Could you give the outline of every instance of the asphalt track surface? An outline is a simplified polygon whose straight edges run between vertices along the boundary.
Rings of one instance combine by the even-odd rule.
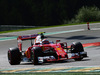
[[[52,33],[50,32],[54,33],[60,31],[68,31],[73,30],[84,29],[81,31],[74,32],[62,33],[58,34],[50,35],[47,36],[50,41],[54,41],[54,43],[56,39],[60,39],[63,42],[67,42],[69,46],[70,45],[71,45],[72,42],[81,42],[82,44],[87,43],[100,42],[100,24],[98,23],[96,24],[90,24],[90,26],[91,30],[87,30],[87,26],[86,24],[82,25],[71,26],[65,27],[67,26],[61,27],[49,28],[34,30],[25,31],[17,32],[10,33],[0,34],[0,38],[7,37],[17,36],[22,35],[33,34],[38,32],[42,32],[44,31],[48,33]],[[88,54],[89,57],[87,58],[85,58],[81,61],[74,61],[73,59],[62,62],[51,63],[47,63],[40,65],[34,66],[32,63],[28,62],[29,63],[25,62],[23,64],[23,62],[19,65],[10,65],[8,62],[7,56],[7,52],[10,47],[17,47],[17,40],[2,40],[4,41],[0,41],[0,69],[19,68],[43,68],[48,67],[52,68],[59,67],[78,67],[82,66],[86,67],[95,66],[100,67],[100,46],[97,47],[85,48],[85,50]],[[28,43],[23,45],[25,46],[24,49],[26,49],[30,44]]]

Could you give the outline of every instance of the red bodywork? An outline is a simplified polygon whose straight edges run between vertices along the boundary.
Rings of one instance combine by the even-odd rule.
[[[25,53],[25,56],[26,54],[27,58],[30,58],[30,50],[32,47],[36,47],[37,46],[42,48],[42,51],[49,50],[50,48],[54,48],[54,52],[55,50],[58,56],[58,59],[63,58],[67,58],[69,56],[67,54],[61,46],[61,44],[59,43],[57,44],[49,44],[45,45],[47,44],[43,45],[34,45],[31,47],[29,47]],[[27,55],[27,53],[28,53],[28,54]]]
[[[53,48],[54,52],[55,50],[58,58],[59,59],[47,59],[47,61],[56,61],[69,59],[79,58],[80,57],[76,55],[75,57],[71,57],[69,58],[68,54],[67,53],[67,49],[68,51],[67,47],[67,43],[56,43],[60,41],[61,40],[57,40],[55,44],[49,44],[37,45],[33,45],[28,48],[25,52],[26,53],[24,53],[26,57],[30,59],[31,57],[31,48],[36,47],[41,47],[42,51],[48,50],[52,48]],[[37,38],[35,37],[39,35],[37,34],[33,34],[35,35],[24,36],[20,36],[17,38],[18,42],[18,47],[20,50],[21,52],[22,50],[22,41],[24,40],[33,39]],[[66,49],[64,49],[64,44],[66,44]]]

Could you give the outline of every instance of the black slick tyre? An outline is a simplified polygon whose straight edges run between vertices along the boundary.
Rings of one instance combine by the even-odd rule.
[[[84,50],[84,49],[81,43],[79,42],[75,42],[77,43],[73,43],[71,46],[71,53],[76,53],[85,51]]]
[[[7,55],[8,53],[8,62],[12,65],[16,65],[20,64],[21,60],[21,51],[20,53],[19,48],[11,48],[9,49]]]
[[[38,62],[38,57],[41,56],[43,56],[43,53],[41,47],[33,47],[31,51],[31,55],[32,61],[34,65],[40,65],[39,60]]]
[[[73,60],[77,61],[81,61],[83,58],[80,54],[80,52],[84,52],[84,50],[83,45],[79,42],[75,42],[77,43],[73,43],[71,46],[71,53],[78,53],[80,57],[81,58],[76,58]]]

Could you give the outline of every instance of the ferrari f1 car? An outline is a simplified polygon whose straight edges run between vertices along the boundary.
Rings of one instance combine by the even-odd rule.
[[[31,45],[31,46],[26,49],[28,50],[24,51],[22,49],[22,41],[26,40],[30,40],[34,39],[40,34],[34,34],[32,35],[18,36],[17,41],[18,39],[18,47],[13,48],[9,48],[8,53],[8,60],[11,65],[15,65],[20,64],[21,61],[23,61],[27,60],[27,62],[31,62],[35,65],[38,65],[46,62],[57,61],[70,59],[74,59],[76,61],[80,61],[84,58],[87,57],[87,52],[85,52],[83,47],[81,43],[80,42],[72,43],[70,47],[66,45],[68,44],[65,42],[60,43],[60,40],[56,40],[56,43],[52,42],[50,42],[47,44],[38,44],[34,45],[31,40]],[[44,37],[44,36],[42,33],[41,35]]]

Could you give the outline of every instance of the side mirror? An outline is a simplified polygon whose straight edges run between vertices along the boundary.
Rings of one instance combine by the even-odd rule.
[[[60,42],[60,40],[56,40],[56,42]]]
[[[61,40],[56,40],[56,45],[58,41],[59,43],[60,41]]]

